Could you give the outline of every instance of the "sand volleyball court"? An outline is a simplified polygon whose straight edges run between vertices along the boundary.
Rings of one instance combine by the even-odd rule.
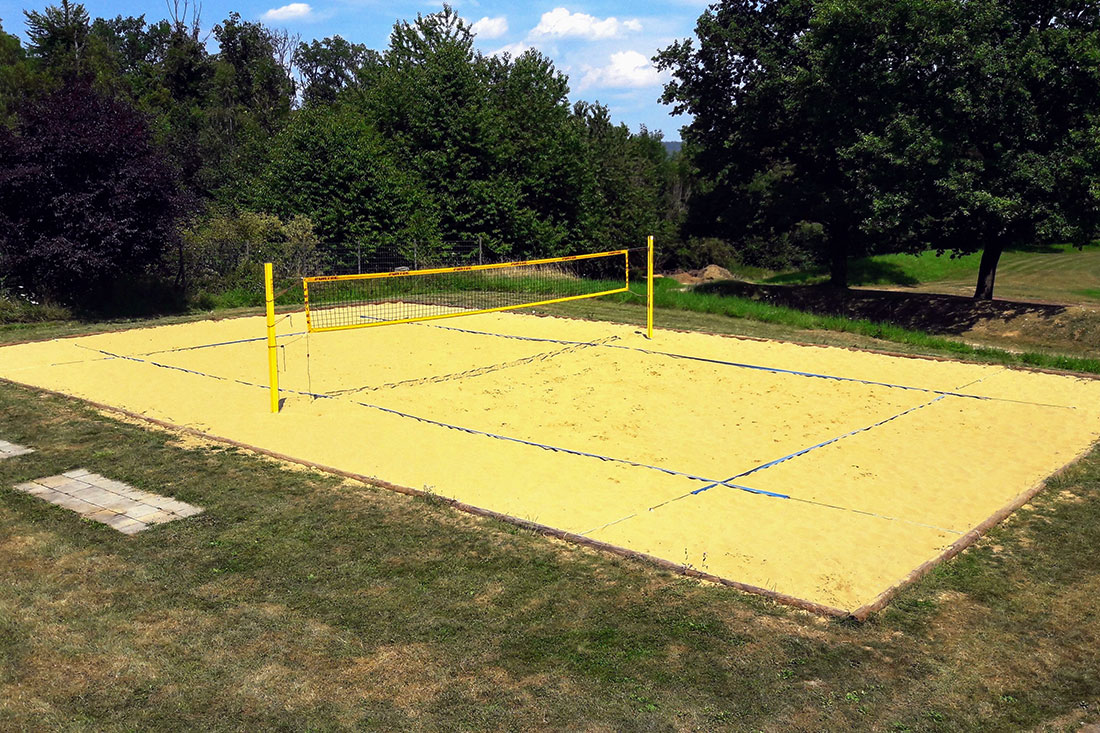
[[[1028,499],[1046,478],[1087,451],[1100,436],[1100,381],[978,365],[657,329],[652,341],[631,326],[496,312],[454,319],[307,335],[302,314],[280,316],[278,331],[282,410],[270,413],[262,316],[166,326],[0,347],[0,378],[44,388],[307,463],[454,500],[464,507],[539,525],[552,533],[621,553],[644,555],[660,563],[826,613],[864,615],[884,604],[898,584],[961,548]]]

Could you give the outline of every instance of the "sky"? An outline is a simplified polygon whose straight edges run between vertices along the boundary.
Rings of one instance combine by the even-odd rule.
[[[643,124],[651,131],[662,130],[665,140],[681,140],[680,127],[690,120],[672,116],[669,108],[657,102],[668,76],[655,70],[650,58],[675,41],[692,35],[697,17],[705,10],[708,0],[637,0],[632,3],[591,1],[563,4],[558,0],[531,0],[519,3],[502,0],[453,0],[452,7],[474,27],[477,48],[487,54],[507,52],[515,55],[532,46],[554,61],[556,68],[570,78],[571,100],[599,101],[611,110],[613,121],[625,123],[635,132]],[[377,50],[386,48],[394,22],[441,10],[442,2],[359,0],[201,0],[201,25],[205,33],[234,10],[245,19],[284,29],[306,41],[336,35]],[[83,0],[91,18],[143,14],[150,23],[169,16],[166,0]],[[48,3],[33,4],[0,0],[0,19],[5,31],[25,38],[23,10],[43,10]]]

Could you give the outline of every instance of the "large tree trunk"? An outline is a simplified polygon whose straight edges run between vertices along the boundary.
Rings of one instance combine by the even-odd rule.
[[[993,296],[995,279],[998,262],[1004,248],[1004,243],[998,240],[989,242],[984,249],[982,254],[974,299],[979,300],[992,300]]]
[[[830,256],[830,278],[829,283],[832,287],[841,288],[847,288],[848,267],[847,250],[846,246],[834,243],[831,249]]]

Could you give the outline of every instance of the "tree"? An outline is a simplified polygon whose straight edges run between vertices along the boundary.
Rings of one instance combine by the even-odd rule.
[[[662,97],[696,116],[684,135],[694,148],[702,182],[691,212],[696,227],[730,238],[754,236],[781,243],[797,236],[829,263],[832,282],[845,285],[847,256],[865,251],[984,251],[976,297],[991,298],[996,264],[1005,246],[1038,240],[1084,241],[1097,231],[1100,159],[1096,122],[1100,117],[1100,69],[1094,60],[1100,52],[1096,5],[1067,0],[1037,6],[1006,0],[773,0],[761,3],[727,0],[706,11],[698,22],[699,49],[690,41],[673,44],[656,58],[675,75]]]
[[[214,27],[214,34],[220,44],[214,82],[214,93],[226,115],[224,121],[231,133],[235,124],[242,124],[241,118],[247,116],[266,133],[274,132],[288,115],[294,95],[294,85],[288,69],[276,58],[278,46],[285,45],[285,39],[261,24],[243,21],[235,11],[222,23]]]
[[[321,41],[314,40],[310,44],[300,43],[294,55],[294,61],[301,74],[303,101],[308,105],[333,103],[341,91],[355,83],[357,71],[371,58],[380,59],[379,55],[360,44],[349,43],[338,35]]]
[[[606,249],[609,242],[636,246],[645,241],[646,236],[652,234],[663,240],[669,229],[663,226],[664,196],[671,169],[659,134],[651,134],[644,128],[634,136],[625,125],[612,123],[609,109],[597,103],[578,102],[574,106],[575,121],[583,129],[584,147],[584,180],[578,188],[583,204],[580,214],[580,232],[590,249]]]
[[[0,128],[0,272],[33,294],[63,303],[95,306],[95,296],[107,286],[137,274],[156,259],[174,235],[177,209],[177,192],[173,174],[152,143],[145,119],[124,101],[101,95],[87,78],[72,78],[58,90],[23,108],[14,131]]]
[[[695,117],[684,133],[701,180],[691,211],[693,233],[744,242],[763,237],[784,247],[798,241],[828,266],[832,285],[846,286],[848,256],[869,250],[873,244],[862,224],[869,214],[869,204],[848,151],[897,105],[897,75],[880,40],[891,32],[897,18],[912,12],[914,0],[880,4],[879,14],[865,12],[868,2],[836,2],[836,7],[859,6],[835,45],[819,45],[821,15],[830,3],[811,0],[724,0],[704,12],[697,23],[698,50],[691,40],[675,43],[655,57],[659,67],[673,71],[674,80],[666,86],[662,99]]]
[[[67,0],[62,0],[61,6],[48,6],[42,14],[37,11],[24,11],[26,21],[30,55],[41,60],[43,64],[63,74],[80,72],[90,32],[89,15],[82,4],[75,4]]]
[[[14,125],[17,108],[24,100],[37,94],[45,86],[45,80],[36,67],[35,61],[29,58],[18,37],[5,32],[0,24],[0,127]]]
[[[368,255],[380,248],[397,246],[407,239],[438,238],[438,231],[416,229],[414,222],[439,221],[433,202],[413,172],[399,164],[375,127],[357,111],[345,105],[309,107],[296,113],[287,127],[273,140],[268,160],[257,182],[255,197],[247,202],[249,206],[287,218],[297,215],[307,216],[312,221],[319,238],[333,249],[347,248]]]
[[[509,204],[500,210],[499,228],[518,254],[564,254],[583,248],[586,242],[579,231],[582,201],[580,189],[585,180],[584,134],[573,118],[568,98],[568,78],[556,69],[549,59],[531,48],[514,59],[507,55],[482,59],[488,74],[488,113],[490,128],[495,129],[493,159],[499,175],[503,172],[508,181]]]
[[[371,84],[362,89],[362,109],[389,144],[397,160],[422,182],[433,206],[418,216],[415,228],[436,233],[435,245],[447,239],[471,239],[481,234],[487,236],[492,246],[511,244],[507,225],[519,195],[499,164],[499,138],[505,132],[493,125],[487,68],[473,48],[473,36],[468,25],[446,4],[441,12],[395,23],[380,69],[371,70]]]
[[[259,171],[269,138],[282,128],[290,114],[295,91],[290,71],[279,59],[287,54],[289,39],[283,34],[275,33],[261,24],[241,20],[237,13],[231,13],[227,19],[213,28],[219,44],[219,52],[215,58],[209,96],[204,106],[204,117],[198,142],[203,156],[202,184],[206,191],[224,200],[232,200]]]
[[[955,28],[944,32],[941,91],[911,114],[926,123],[938,148],[937,165],[906,166],[918,180],[929,181],[912,203],[934,213],[928,236],[941,249],[982,253],[975,298],[992,299],[999,257],[1008,246],[1036,243],[1069,242],[1082,246],[1100,231],[1100,62],[1100,5],[1069,0],[1035,4],[1003,0],[977,0],[959,4]]]

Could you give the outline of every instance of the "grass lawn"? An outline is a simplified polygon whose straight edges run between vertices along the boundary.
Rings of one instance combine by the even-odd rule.
[[[1082,250],[1066,245],[1011,250],[1002,254],[997,273],[996,297],[1007,299],[1032,299],[1066,303],[1100,303],[1100,290],[1094,286],[1100,281],[1100,243],[1095,243]],[[895,286],[909,288],[921,292],[939,292],[951,294],[973,294],[980,258],[980,252],[954,258],[947,254],[938,257],[935,252],[925,252],[917,255],[893,254],[851,259],[849,264],[851,286]],[[828,275],[822,269],[774,274],[761,278],[760,282],[775,284],[811,284],[825,281]]]
[[[902,592],[888,609],[862,625],[821,619],[725,588],[697,584],[646,565],[566,545],[507,525],[458,513],[439,503],[411,498],[108,417],[75,401],[0,382],[0,437],[37,448],[31,455],[0,461],[0,729],[120,730],[401,730],[1068,730],[1100,718],[1100,563],[1100,449],[1052,480],[1036,500],[959,557]],[[204,514],[129,537],[8,488],[15,483],[81,467],[204,507]],[[682,309],[660,311],[661,325],[864,346],[883,343],[858,331],[806,330],[794,322],[750,320]],[[631,303],[585,304],[599,315],[636,322],[641,310]],[[102,329],[98,324],[53,325],[58,333]]]

